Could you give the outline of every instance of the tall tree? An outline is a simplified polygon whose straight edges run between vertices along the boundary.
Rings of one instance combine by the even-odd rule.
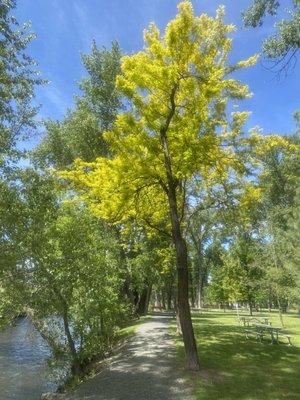
[[[296,200],[297,188],[299,184],[300,169],[299,156],[299,138],[295,135],[286,137],[290,144],[288,147],[283,147],[271,148],[261,157],[262,167],[262,171],[259,178],[259,184],[262,190],[261,214],[261,236],[265,238],[264,254],[264,263],[266,271],[266,281],[271,293],[274,297],[278,307],[281,321],[282,324],[281,310],[286,309],[288,301],[292,299],[296,284],[295,280],[288,261],[290,253],[290,240],[287,240],[287,232],[289,229],[289,224],[296,209]]]
[[[249,113],[235,111],[229,119],[225,109],[230,99],[242,99],[249,96],[248,86],[226,76],[235,70],[255,64],[256,56],[231,66],[227,63],[232,41],[227,36],[235,27],[222,23],[223,9],[218,9],[216,19],[204,14],[197,18],[189,1],[179,3],[179,13],[168,25],[163,37],[153,23],[145,33],[145,49],[131,56],[122,57],[122,73],[117,79],[117,87],[128,99],[126,111],[118,115],[113,130],[105,134],[112,155],[111,159],[99,158],[93,163],[76,162],[75,171],[60,173],[64,177],[72,180],[77,187],[84,187],[84,197],[89,203],[94,213],[113,222],[121,222],[133,217],[142,224],[149,222],[153,227],[164,221],[166,228],[171,234],[176,256],[178,283],[178,308],[186,354],[187,368],[198,370],[199,365],[188,299],[188,262],[184,227],[188,200],[187,183],[196,177],[209,185],[216,184],[229,175],[233,180],[248,170],[244,166],[250,161],[246,155],[250,143],[264,141],[257,135],[248,138],[241,136],[241,128]]]
[[[12,304],[9,294],[9,289],[3,284],[3,273],[10,266],[12,274],[15,267],[21,258],[21,252],[17,230],[18,224],[21,223],[20,216],[20,209],[19,188],[16,182],[18,178],[18,170],[16,162],[23,153],[17,145],[30,134],[30,130],[35,127],[34,118],[38,109],[32,105],[35,86],[43,83],[36,68],[36,63],[26,52],[27,45],[33,40],[34,34],[29,32],[30,24],[20,25],[12,14],[16,5],[15,0],[1,0],[0,5],[0,288],[1,292],[0,307],[4,319],[12,317],[21,310],[18,304]]]

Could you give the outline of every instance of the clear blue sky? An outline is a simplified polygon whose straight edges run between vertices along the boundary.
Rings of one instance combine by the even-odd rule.
[[[79,54],[88,52],[93,38],[99,46],[110,46],[111,41],[118,40],[124,52],[131,53],[141,49],[143,45],[142,36],[143,29],[153,20],[162,29],[176,13],[177,0],[17,0],[17,8],[14,12],[20,22],[31,20],[32,30],[36,32],[38,38],[29,46],[30,53],[38,62],[44,77],[50,80],[50,84],[37,90],[37,102],[42,105],[40,118],[50,117],[59,120],[68,108],[72,107],[74,95],[77,91],[76,83],[85,75]],[[248,84],[254,94],[253,98],[244,102],[240,107],[253,111],[247,127],[259,125],[267,133],[287,133],[292,131],[294,126],[292,116],[293,112],[300,107],[300,61],[292,74],[277,81],[272,73],[263,68],[261,63],[239,73],[238,78]],[[232,56],[233,60],[243,59],[260,51],[262,39],[273,30],[274,19],[269,17],[261,28],[247,30],[242,28],[241,13],[249,4],[250,0],[193,0],[195,10],[198,14],[204,12],[213,15],[218,4],[224,4],[226,8],[226,21],[233,23],[238,27],[235,34]],[[283,0],[282,3],[288,5],[290,0]]]

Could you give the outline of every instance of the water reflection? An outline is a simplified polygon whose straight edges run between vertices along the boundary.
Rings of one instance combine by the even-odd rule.
[[[49,369],[47,365],[46,360],[50,353],[48,348],[40,336],[35,330],[28,319],[22,317],[13,325],[0,332],[0,400],[38,400],[42,392],[51,390],[51,384],[47,383],[47,376],[49,373]]]

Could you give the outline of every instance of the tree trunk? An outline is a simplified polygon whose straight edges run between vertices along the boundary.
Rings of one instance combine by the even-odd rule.
[[[281,326],[284,327],[282,312],[282,309],[281,304],[279,299],[277,299],[278,309],[279,317]]]
[[[199,371],[199,362],[196,343],[194,333],[191,316],[189,301],[188,278],[188,259],[186,243],[181,230],[181,220],[179,216],[179,210],[177,202],[176,190],[180,183],[177,178],[173,176],[171,156],[169,150],[167,136],[168,129],[176,111],[175,96],[179,84],[175,84],[170,95],[170,103],[171,107],[164,126],[160,129],[160,136],[163,152],[165,169],[167,181],[167,186],[163,182],[163,187],[167,195],[168,199],[172,231],[172,237],[176,252],[176,261],[178,280],[178,309],[180,322],[185,350],[187,368],[190,370]],[[183,203],[180,208],[182,211],[181,219],[183,217],[185,204],[185,198],[182,199]]]
[[[253,314],[253,310],[251,301],[249,301],[249,311],[251,317]]]
[[[197,263],[197,309],[201,309],[203,305],[203,291],[204,281],[203,260],[202,247],[202,243],[203,242],[194,240],[194,244],[197,250],[197,254],[198,258]]]
[[[271,312],[272,305],[271,300],[271,296],[269,293],[268,300],[268,310],[270,314]]]
[[[65,334],[66,334],[70,352],[72,357],[72,370],[73,374],[77,375],[81,375],[81,371],[82,372],[75,345],[74,341],[72,337],[69,325],[68,317],[66,308],[63,311],[63,319]]]
[[[169,192],[169,200],[172,228],[172,236],[176,251],[176,259],[178,279],[178,310],[183,340],[185,349],[187,369],[196,371],[199,370],[199,363],[196,343],[193,328],[189,302],[188,279],[188,260],[186,243],[182,235],[178,214],[174,185]]]
[[[81,375],[82,371],[81,365],[79,361],[78,355],[76,349],[75,343],[72,336],[69,323],[68,310],[68,306],[67,302],[64,297],[61,293],[60,290],[53,286],[53,290],[54,292],[57,296],[60,302],[65,333],[67,338],[68,345],[72,360],[72,373],[75,375]]]
[[[167,295],[167,309],[169,312],[172,308],[172,288],[168,288]]]
[[[148,309],[149,303],[152,287],[152,285],[148,285],[146,286],[145,286],[142,292],[139,297],[139,300],[137,306],[137,313],[139,316],[143,316],[147,314],[148,313]]]
[[[162,309],[165,310],[166,310],[166,298],[165,293],[162,289],[161,294],[161,301]]]
[[[203,285],[202,278],[199,271],[199,279],[197,283],[197,307],[198,309],[202,309],[203,303]]]

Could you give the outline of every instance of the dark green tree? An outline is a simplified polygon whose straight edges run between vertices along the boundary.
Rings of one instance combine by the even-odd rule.
[[[75,98],[75,108],[71,111],[69,110],[63,120],[59,122],[51,120],[45,122],[46,133],[41,143],[33,152],[33,160],[41,166],[53,166],[57,168],[64,168],[69,166],[73,163],[74,159],[79,157],[87,161],[91,161],[100,155],[105,156],[108,152],[107,146],[102,135],[105,130],[110,129],[117,113],[121,106],[120,96],[115,86],[115,81],[116,77],[120,72],[120,63],[121,53],[117,43],[113,41],[111,49],[99,49],[94,41],[91,53],[82,56],[83,63],[88,75],[79,84],[82,94]]]

